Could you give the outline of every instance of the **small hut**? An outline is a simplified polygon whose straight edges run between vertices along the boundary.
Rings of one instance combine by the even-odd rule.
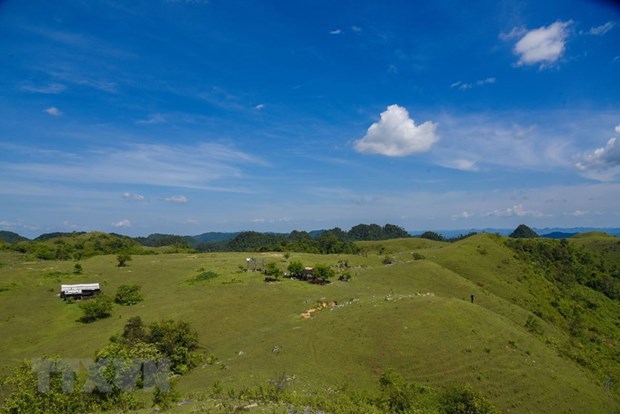
[[[87,284],[61,284],[60,297],[64,300],[71,298],[80,300],[92,297],[101,293],[101,291],[99,283],[91,283]]]

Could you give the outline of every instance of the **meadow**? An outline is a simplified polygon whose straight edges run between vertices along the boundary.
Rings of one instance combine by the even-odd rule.
[[[453,243],[412,238],[373,242],[357,242],[362,253],[349,255],[327,255],[292,253],[181,253],[134,255],[126,267],[118,267],[115,255],[100,255],[81,260],[82,274],[74,274],[75,261],[36,260],[14,252],[0,251],[0,372],[6,374],[22,360],[57,355],[63,358],[91,358],[135,315],[148,323],[165,319],[186,320],[198,333],[203,362],[189,373],[173,380],[185,403],[170,412],[200,412],[217,405],[209,395],[214,386],[234,390],[250,389],[285,379],[287,387],[298,392],[343,389],[374,393],[381,375],[391,368],[408,380],[438,389],[467,384],[481,392],[502,412],[518,413],[541,412],[617,412],[620,408],[618,393],[620,303],[581,285],[564,290],[544,276],[538,268],[516,256],[500,236],[481,234]],[[114,305],[112,316],[89,324],[78,322],[82,312],[77,303],[64,303],[58,296],[60,283],[100,283],[104,293],[113,296],[119,285],[139,284],[144,301],[132,306]],[[333,278],[330,284],[321,285],[285,278],[267,284],[262,273],[245,271],[245,258],[255,257],[274,262],[284,271],[290,261],[301,261],[304,265],[348,263],[351,281],[345,282]],[[584,332],[582,338],[571,335],[571,322],[561,309],[567,300],[589,301],[581,316]],[[601,235],[589,238],[600,251],[616,247],[617,237],[601,242]],[[196,275],[206,271],[216,272],[218,277],[196,282]],[[570,241],[581,246],[588,243],[588,236]],[[301,315],[314,307],[309,319]],[[551,305],[559,296],[561,304]]]

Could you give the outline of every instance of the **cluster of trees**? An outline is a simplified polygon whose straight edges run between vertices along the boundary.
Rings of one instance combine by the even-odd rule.
[[[612,299],[620,300],[620,267],[605,256],[585,247],[578,248],[564,239],[560,240],[533,238],[506,239],[506,244],[516,252],[523,261],[535,263],[544,272],[545,276],[552,281],[563,285],[570,286],[577,283],[601,292]]]
[[[140,244],[128,237],[100,232],[94,232],[92,233],[54,233],[41,236],[34,240],[24,240],[13,243],[5,244],[4,248],[33,256],[33,257],[44,260],[79,260],[97,255],[112,254],[145,254],[149,253]]]
[[[449,238],[447,238],[435,232],[431,231],[427,231],[416,237],[435,241],[448,242],[456,242],[467,238],[477,234],[477,232],[472,232]]]
[[[122,285],[119,286],[115,295],[114,300],[110,297],[106,295],[100,294],[95,297],[94,298],[82,301],[79,305],[83,313],[80,321],[84,323],[91,323],[99,319],[103,319],[111,316],[114,302],[120,305],[128,306],[137,304],[143,300],[141,293],[141,287],[137,285]]]
[[[289,234],[263,233],[249,231],[240,233],[230,240],[222,242],[201,244],[197,248],[203,251],[288,251],[321,254],[354,254],[359,252],[359,248],[354,243],[355,241],[370,240],[383,240],[396,238],[411,237],[403,228],[388,223],[383,227],[376,224],[359,224],[348,231],[344,231],[338,227],[320,232],[316,235],[303,231],[293,231]]]
[[[106,411],[123,412],[144,408],[144,404],[136,395],[137,390],[154,386],[153,402],[161,409],[169,407],[178,397],[170,382],[171,374],[183,375],[198,364],[200,355],[198,351],[198,335],[186,321],[165,320],[145,326],[140,317],[135,317],[128,320],[122,333],[111,338],[111,342],[95,354],[94,364],[90,366],[86,376],[57,357],[43,359],[36,365],[29,361],[24,361],[0,382],[8,391],[0,409],[0,413],[81,413]],[[47,375],[48,382],[42,384],[41,379]]]

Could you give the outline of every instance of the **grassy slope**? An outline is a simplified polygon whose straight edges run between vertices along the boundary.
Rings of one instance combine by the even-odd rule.
[[[72,275],[73,262],[20,262],[17,255],[0,253],[0,286],[9,288],[0,292],[0,330],[11,333],[0,342],[3,369],[22,359],[57,353],[68,358],[89,358],[108,341],[109,336],[120,331],[128,318],[139,314],[147,323],[162,318],[187,319],[199,332],[204,351],[219,358],[217,364],[200,367],[178,381],[181,392],[206,391],[217,380],[226,386],[255,386],[284,374],[296,376],[296,387],[324,387],[348,383],[350,388],[373,389],[381,372],[394,367],[411,380],[436,386],[468,382],[486,393],[501,410],[512,412],[612,412],[620,407],[602,387],[573,362],[558,355],[556,349],[522,327],[533,306],[549,312],[532,288],[554,290],[527,273],[527,268],[512,257],[509,251],[490,236],[482,235],[451,244],[414,239],[362,243],[366,256],[325,256],[294,254],[288,260],[299,260],[309,265],[319,262],[334,264],[346,258],[353,267],[353,282],[319,286],[287,280],[273,284],[263,283],[261,275],[237,272],[247,254],[225,253],[193,255],[181,254],[134,257],[128,268],[117,268],[115,256],[99,256],[83,261],[84,275]],[[106,293],[112,295],[120,284],[133,283],[141,285],[145,301],[133,307],[115,307],[113,317],[85,326],[75,321],[81,315],[77,305],[65,305],[55,296],[60,282],[102,282]],[[343,306],[323,310],[307,321],[298,315],[318,302],[335,300]],[[186,283],[201,268],[220,272],[222,277],[198,284]],[[563,333],[541,320],[548,340],[563,340]],[[264,254],[266,258],[287,266],[281,254]],[[383,254],[389,254],[397,260],[395,265],[383,266]],[[428,260],[413,260],[412,251],[423,253]],[[476,294],[476,304],[469,303],[469,294]]]

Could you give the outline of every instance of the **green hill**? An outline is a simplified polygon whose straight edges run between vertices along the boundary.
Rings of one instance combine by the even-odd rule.
[[[115,255],[101,255],[82,260],[83,274],[73,274],[73,261],[39,261],[13,251],[0,252],[0,328],[6,333],[0,343],[1,369],[5,373],[21,360],[56,354],[66,358],[90,358],[109,341],[110,336],[121,332],[129,317],[139,316],[147,323],[164,319],[184,319],[198,332],[202,352],[211,358],[174,382],[186,402],[170,412],[194,412],[218,405],[225,412],[227,396],[212,400],[213,388],[236,389],[249,402],[250,391],[284,379],[287,387],[301,395],[344,387],[350,392],[378,393],[378,378],[391,368],[410,381],[440,390],[450,386],[468,384],[487,397],[503,412],[615,412],[619,410],[620,302],[578,282],[565,286],[547,267],[520,253],[504,237],[481,234],[453,243],[411,238],[357,243],[361,254],[339,255],[253,253],[163,254],[134,256],[128,267],[118,268]],[[112,317],[87,324],[76,322],[82,314],[77,304],[65,304],[57,296],[60,283],[100,282],[104,293],[112,296],[121,284],[139,284],[144,301],[132,307],[114,305]],[[251,256],[276,263],[283,271],[291,261],[301,261],[305,265],[347,263],[348,268],[336,270],[352,274],[351,282],[334,281],[324,286],[288,279],[266,284],[263,274],[245,271],[245,259]],[[216,277],[196,283],[196,275],[212,270]],[[571,238],[570,245],[577,252],[591,247]],[[542,240],[557,248],[561,241]],[[384,265],[385,256],[390,255],[392,264]],[[301,315],[315,308],[308,318]]]

